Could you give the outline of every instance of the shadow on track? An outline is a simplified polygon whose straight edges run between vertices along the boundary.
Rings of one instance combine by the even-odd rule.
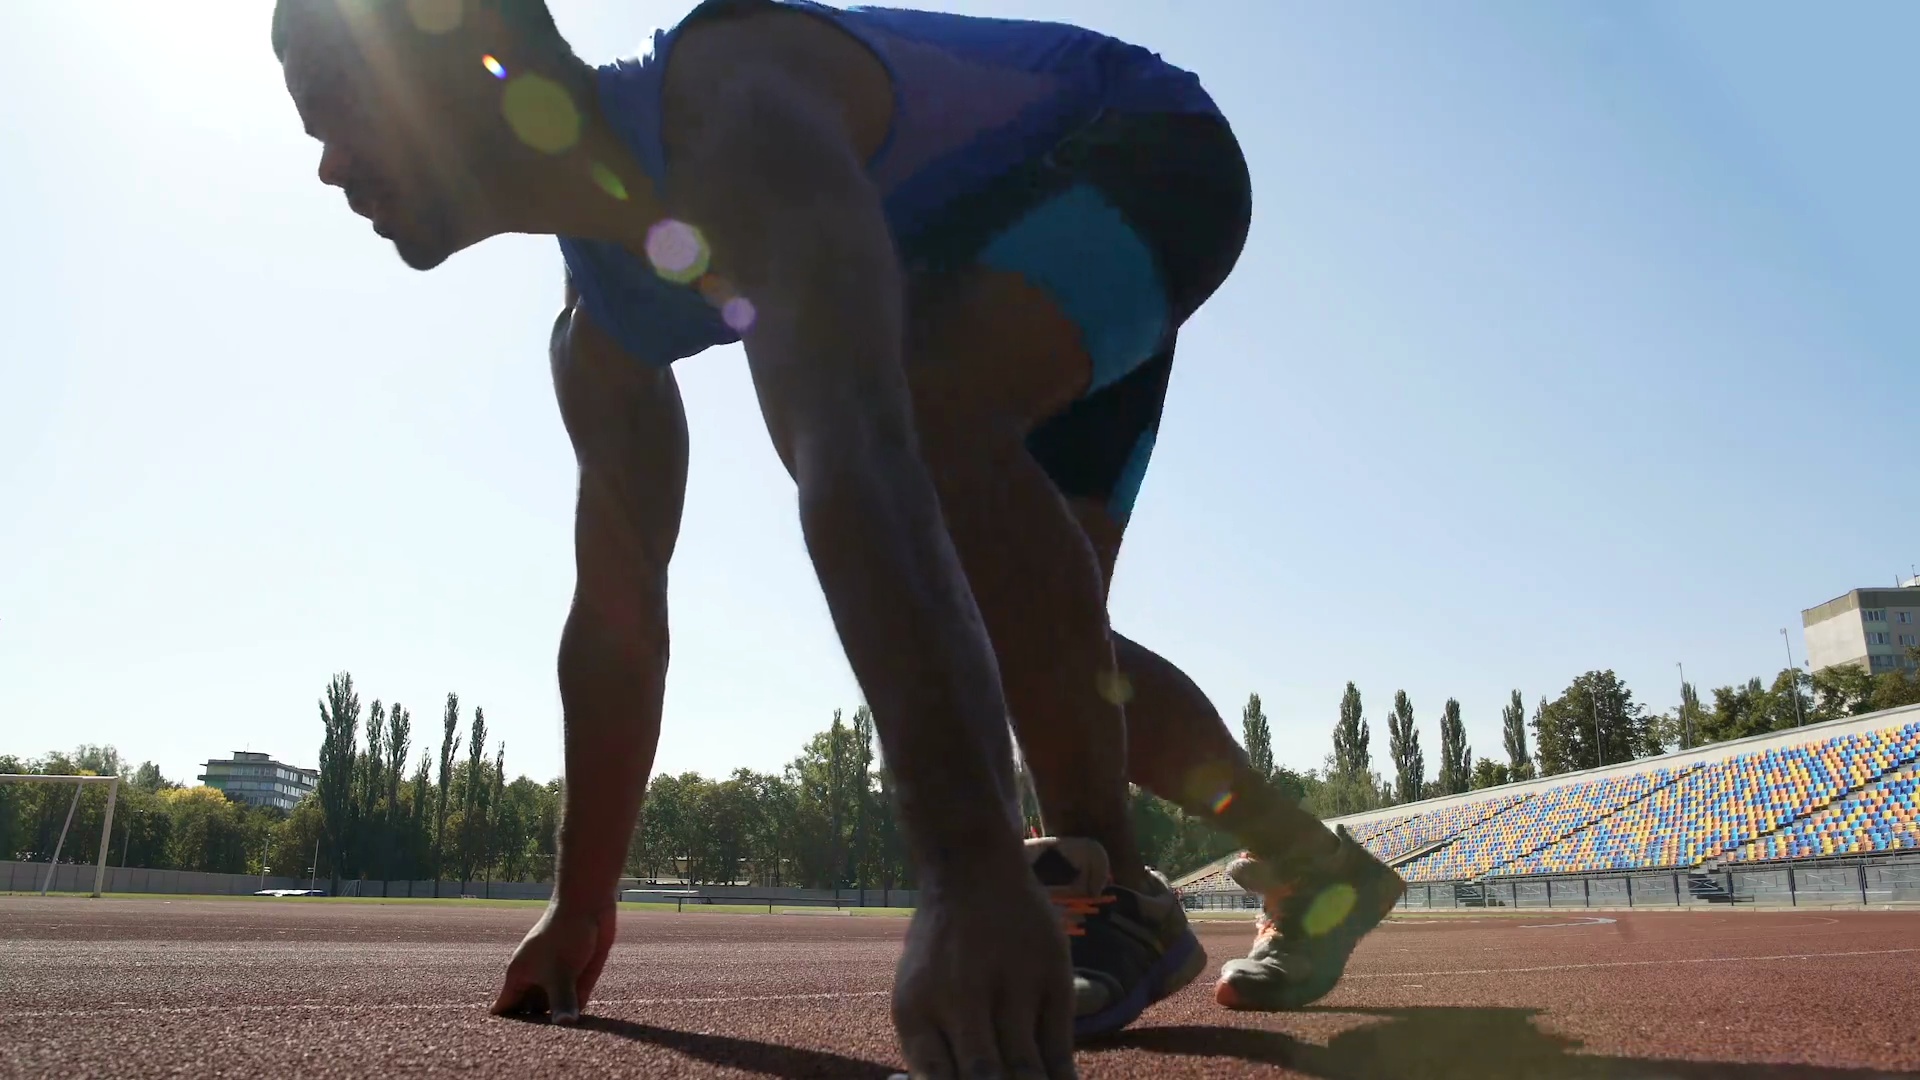
[[[578,1027],[664,1048],[707,1063],[778,1077],[790,1078],[843,1077],[855,1080],[886,1080],[898,1070],[875,1063],[828,1052],[721,1035],[696,1033],[603,1017],[582,1016]]]
[[[1326,1009],[1313,1011],[1381,1016],[1387,1021],[1340,1033],[1324,1047],[1275,1032],[1227,1027],[1183,1026],[1136,1029],[1082,1048],[1096,1052],[1101,1048],[1130,1049],[1169,1054],[1232,1058],[1278,1066],[1324,1080],[1736,1080],[1912,1080],[1915,1074],[1856,1069],[1789,1065],[1761,1065],[1577,1055],[1578,1042],[1541,1032],[1532,1024],[1533,1009],[1415,1008],[1411,1009]]]

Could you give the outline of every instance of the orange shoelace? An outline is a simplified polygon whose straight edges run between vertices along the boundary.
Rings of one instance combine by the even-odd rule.
[[[1099,914],[1101,908],[1114,902],[1115,897],[1108,895],[1093,896],[1079,895],[1053,895],[1050,900],[1060,909],[1063,927],[1067,936],[1084,936],[1086,932],[1083,923],[1085,918]]]

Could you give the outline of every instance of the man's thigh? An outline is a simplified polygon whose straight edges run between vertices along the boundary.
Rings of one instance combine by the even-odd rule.
[[[1130,516],[1157,438],[1179,328],[1222,283],[1239,256],[1250,220],[1250,187],[1244,160],[1230,129],[1216,117],[1111,115],[1073,134],[1046,156],[959,201],[939,220],[901,243],[910,265],[939,271],[921,275],[918,346],[923,420],[956,424],[946,413],[993,411],[1001,439],[1012,429],[1063,496],[1085,507],[1098,507],[1116,537]]]

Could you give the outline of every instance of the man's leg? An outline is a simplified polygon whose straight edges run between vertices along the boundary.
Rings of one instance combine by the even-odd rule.
[[[1016,274],[980,269],[921,284],[911,326],[909,373],[922,445],[956,546],[991,637],[1007,699],[1049,837],[1029,843],[1035,876],[1049,887],[1073,933],[1077,1032],[1084,1037],[1115,1031],[1198,974],[1207,961],[1176,900],[1141,863],[1128,810],[1124,723],[1107,624],[1103,575],[1094,551],[1053,482],[1025,444],[1030,428],[1084,391],[1089,365],[1073,325],[1046,293]]]
[[[1126,690],[1128,780],[1236,837],[1249,849],[1267,858],[1323,853],[1333,847],[1335,836],[1316,818],[1252,770],[1245,753],[1205,693],[1173,663],[1115,630],[1112,635],[1115,656]],[[1106,502],[1082,497],[1071,500],[1075,516],[1100,560],[1104,588],[1109,588],[1125,530]]]
[[[1378,923],[1405,890],[1401,877],[1348,837],[1331,831],[1251,767],[1248,758],[1204,693],[1170,661],[1115,632],[1115,656],[1129,685],[1128,724],[1131,781],[1236,837],[1249,850],[1231,868],[1236,880],[1264,899],[1250,956],[1225,964],[1214,996],[1224,1006],[1254,1009],[1298,1008],[1325,995],[1336,983],[1355,944]],[[1075,498],[1074,511],[1097,552],[1109,586],[1124,530],[1110,503]]]

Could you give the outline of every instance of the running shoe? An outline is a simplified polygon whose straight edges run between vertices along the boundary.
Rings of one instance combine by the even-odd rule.
[[[1406,890],[1404,879],[1356,841],[1344,827],[1335,828],[1339,846],[1325,856],[1290,866],[1243,854],[1228,865],[1227,875],[1243,888],[1262,897],[1262,910],[1256,921],[1256,939],[1248,956],[1224,963],[1215,992],[1216,1002],[1231,1009],[1276,1011],[1301,1008],[1327,995],[1340,978],[1355,946],[1389,914]]]
[[[1150,1006],[1189,984],[1206,965],[1206,956],[1176,896],[1158,880],[1144,892],[1113,884],[1108,855],[1098,842],[1081,838],[1039,838],[1026,841],[1029,865],[1058,908],[1070,943],[1076,999],[1075,1037],[1091,1037],[1117,1032],[1133,1022]]]

